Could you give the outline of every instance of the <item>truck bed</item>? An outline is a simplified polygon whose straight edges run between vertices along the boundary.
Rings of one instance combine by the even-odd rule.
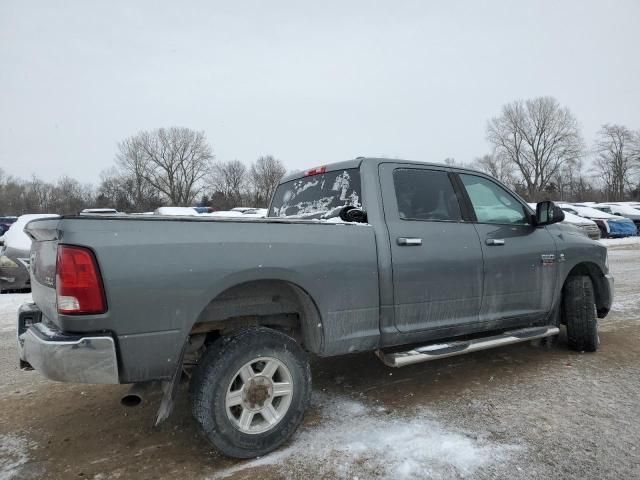
[[[121,382],[169,378],[172,373],[186,337],[212,301],[230,289],[248,282],[281,281],[295,286],[312,298],[323,324],[317,325],[316,353],[323,355],[375,348],[379,336],[378,267],[375,232],[370,225],[336,224],[314,220],[218,218],[214,217],[110,216],[71,216],[32,222],[26,230],[34,239],[32,254],[33,298],[42,311],[45,320],[64,333],[110,332],[118,347]],[[95,255],[103,281],[108,312],[98,315],[58,315],[54,280],[57,244],[65,244],[90,247]],[[166,357],[166,362],[157,362],[159,351]]]

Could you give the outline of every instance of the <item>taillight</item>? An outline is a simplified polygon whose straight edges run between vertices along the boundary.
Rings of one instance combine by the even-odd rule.
[[[304,172],[304,176],[311,176],[324,173],[326,172],[326,168],[325,166],[321,166],[306,171]]]
[[[106,312],[106,304],[101,280],[95,257],[90,250],[82,247],[63,245],[59,245],[57,252],[56,281],[57,304],[58,314],[99,314]]]

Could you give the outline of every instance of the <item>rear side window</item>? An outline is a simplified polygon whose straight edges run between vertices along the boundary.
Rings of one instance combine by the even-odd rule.
[[[309,218],[318,217],[337,207],[348,206],[362,207],[360,171],[356,169],[343,169],[305,177],[287,182],[279,185],[274,195],[268,217],[305,217]]]
[[[461,221],[461,213],[458,199],[447,173],[439,170],[409,169],[395,169],[393,175],[394,185],[400,218],[408,220],[428,220],[451,221]]]
[[[494,182],[482,177],[465,174],[459,174],[464,185],[476,215],[477,221],[482,223],[503,224],[513,224],[520,225],[529,223],[524,206],[511,194],[505,189]]]

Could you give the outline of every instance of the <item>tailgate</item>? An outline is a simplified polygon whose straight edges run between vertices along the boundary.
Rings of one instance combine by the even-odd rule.
[[[25,228],[25,232],[32,238],[32,242],[30,258],[30,268],[32,295],[34,301],[43,313],[45,317],[54,322],[57,320],[56,295],[55,286],[57,247],[61,234],[59,227],[60,219],[50,219],[35,220],[28,223]]]

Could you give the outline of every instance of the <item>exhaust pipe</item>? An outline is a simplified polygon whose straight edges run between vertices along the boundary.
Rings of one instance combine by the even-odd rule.
[[[137,383],[133,384],[125,395],[121,399],[121,405],[128,407],[135,407],[141,405],[143,401],[145,395],[150,385],[150,382],[146,382],[144,383]]]

